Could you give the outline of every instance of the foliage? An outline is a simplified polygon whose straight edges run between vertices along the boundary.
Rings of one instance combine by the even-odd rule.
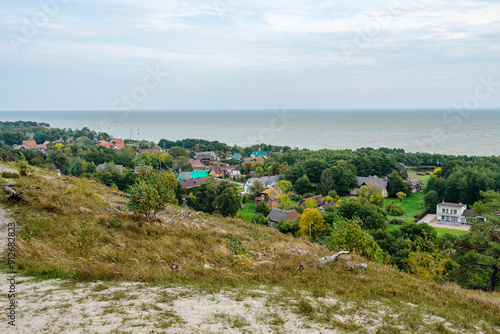
[[[403,207],[399,204],[397,203],[391,202],[386,205],[386,210],[389,215],[394,216],[400,216],[404,214],[404,210]]]
[[[281,221],[277,223],[276,229],[282,233],[287,234],[293,235],[297,235],[300,229],[299,222],[299,220],[294,220],[292,221]]]
[[[340,217],[338,220],[333,223],[330,231],[330,235],[324,239],[324,243],[327,248],[337,251],[346,250],[356,253],[365,257],[370,260],[377,262],[381,262],[383,259],[383,252],[372,236],[361,228],[361,222],[357,219],[351,220]]]
[[[293,186],[291,182],[287,180],[278,180],[280,181],[276,182],[276,186],[280,189],[283,194],[287,194],[293,190]]]
[[[214,202],[217,212],[224,216],[235,216],[241,206],[240,197],[234,185],[225,181],[220,183],[217,189],[217,196]]]
[[[476,219],[472,221],[470,233],[461,236],[455,241],[454,245],[456,252],[454,259],[458,266],[451,275],[457,283],[467,286],[482,286],[489,291],[494,291],[500,280],[500,219],[498,215],[498,210],[500,207],[500,193],[493,191],[481,192],[482,200],[474,206],[475,210],[486,218],[485,220]],[[483,285],[487,282],[486,286]]]
[[[311,182],[309,178],[305,173],[304,175],[297,179],[297,180],[294,184],[294,188],[297,193],[300,194],[304,194],[312,191],[315,189],[316,185]]]
[[[405,192],[401,192],[401,191],[397,193],[396,192],[396,196],[400,201],[401,203],[403,199],[407,197],[407,194]]]
[[[316,200],[313,198],[309,198],[305,200],[304,205],[304,209],[311,208],[318,208],[318,204]]]
[[[404,182],[402,178],[399,173],[395,170],[394,170],[387,176],[388,180],[387,189],[389,196],[396,196],[397,193],[402,192],[406,194],[410,194],[410,188],[408,184]]]
[[[251,217],[251,221],[257,224],[264,225],[266,225],[267,224],[269,220],[261,213],[253,213]]]
[[[306,208],[300,217],[299,228],[300,226],[300,233],[304,236],[308,236],[314,240],[318,237],[321,230],[324,226],[324,220],[321,214],[317,209],[313,208]]]
[[[129,192],[130,196],[130,200],[127,206],[131,211],[141,213],[145,215],[149,221],[155,218],[158,211],[160,211],[164,209],[168,203],[177,204],[177,199],[175,193],[178,184],[176,178],[173,173],[169,172],[150,171],[148,172],[142,172],[139,177],[137,182],[131,187]]]
[[[27,176],[29,171],[29,165],[28,163],[22,154],[21,152],[21,158],[17,161],[17,165],[20,177],[21,176]]]
[[[214,203],[217,196],[216,187],[215,183],[209,181],[196,188],[193,192],[194,197],[190,198],[188,202],[190,207],[196,210],[211,214],[211,213],[215,212],[215,208]]]
[[[282,209],[284,209],[288,207],[290,205],[291,201],[290,197],[286,194],[281,194],[277,196],[278,203],[279,203],[278,207]]]
[[[424,195],[424,201],[427,212],[436,213],[437,204],[441,203],[440,202],[438,193],[434,190],[430,191]]]
[[[396,225],[401,225],[407,222],[403,219],[399,218],[394,218],[389,221],[389,224]]]
[[[320,183],[318,185],[318,189],[319,193],[325,196],[327,195],[329,191],[331,191],[335,189],[335,184],[331,170],[329,168],[325,168],[327,169],[324,169],[321,175]]]
[[[249,187],[249,191],[251,196],[255,197],[256,196],[260,193],[265,190],[265,187],[261,181],[255,180]]]
[[[269,214],[271,210],[265,201],[261,201],[255,208],[255,212],[264,215],[266,218],[268,214]]]
[[[363,223],[363,228],[368,229],[384,228],[387,220],[384,210],[380,207],[371,203],[365,198],[349,198],[349,199],[337,202],[338,206],[338,213],[343,217],[347,219],[352,219],[357,216]]]
[[[424,251],[421,246],[422,245],[416,244],[416,249],[410,252],[406,263],[409,273],[421,279],[428,280],[442,280],[445,273],[445,267],[450,258],[450,249],[440,249],[432,242],[427,242],[428,248]]]

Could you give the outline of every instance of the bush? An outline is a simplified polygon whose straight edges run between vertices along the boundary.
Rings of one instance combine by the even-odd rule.
[[[269,221],[263,214],[259,213],[255,213],[251,215],[251,221],[257,224],[264,225],[266,225],[268,222]]]
[[[401,225],[407,222],[404,219],[400,218],[394,218],[389,221],[389,224],[396,225]]]
[[[19,171],[19,175],[22,176],[27,176],[28,174],[29,169],[29,165],[27,161],[24,159],[24,155],[23,158],[23,159],[18,160],[17,165]]]
[[[420,175],[427,175],[423,172],[418,172],[415,174]]]
[[[276,229],[282,233],[287,234],[294,235],[298,234],[297,233],[300,229],[298,220],[294,220],[292,221],[282,221],[278,222]]]
[[[255,207],[255,212],[258,213],[262,214],[263,216],[267,217],[267,216],[271,210],[268,206],[266,202],[262,201]]]
[[[3,171],[1,174],[2,177],[5,178],[16,178],[16,179],[20,177],[20,175],[14,172]]]
[[[391,202],[386,206],[386,210],[389,215],[394,216],[400,216],[404,214],[404,210],[402,206],[400,204]]]

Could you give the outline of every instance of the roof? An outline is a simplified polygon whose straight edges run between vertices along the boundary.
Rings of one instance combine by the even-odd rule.
[[[363,185],[374,184],[378,185],[381,189],[385,189],[387,185],[388,181],[384,179],[376,177],[377,176],[369,177],[359,177],[358,175],[357,180],[357,188],[359,188]]]
[[[229,165],[230,166],[219,166],[220,170],[229,172],[234,171],[237,169],[233,166]]]
[[[208,152],[196,152],[194,158],[194,159],[199,160],[207,160],[207,159],[211,161],[216,159],[216,154],[212,151]]]
[[[22,146],[29,147],[33,147],[31,148],[35,147],[36,143],[36,141],[34,140],[27,140],[22,142]]]
[[[320,193],[320,195],[313,196],[305,199],[300,203],[300,206],[303,206],[308,199],[313,199],[317,202],[318,206],[322,205],[323,201],[323,197]]]
[[[242,157],[243,156],[239,153],[234,153],[231,158],[234,159],[238,160],[238,159]]]
[[[157,148],[152,148],[154,149],[140,149],[138,152],[139,154],[145,152],[152,154],[155,153],[161,153],[161,150]]]
[[[412,188],[421,187],[423,186],[423,184],[420,179],[419,179],[415,177],[409,177],[402,182],[404,182],[409,183]]]
[[[96,170],[97,172],[104,171],[106,167],[106,163],[103,163],[96,166]],[[123,165],[112,165],[112,167],[113,167],[120,171],[121,173],[123,170]]]
[[[195,168],[203,168],[204,170],[205,166],[201,163],[201,161],[193,159],[193,160],[190,161],[190,162],[194,169]]]
[[[180,186],[184,189],[189,189],[195,187],[197,187],[204,183],[206,183],[206,180],[204,179],[193,179],[189,180],[179,181]]]
[[[252,154],[256,157],[267,157],[267,153],[265,152],[252,152]]]
[[[454,203],[442,202],[437,204],[439,205],[437,206],[443,206],[456,207],[460,208],[462,207],[466,207],[466,204],[458,203]]]
[[[123,148],[125,147],[124,140],[122,139],[113,138],[110,142],[114,144],[116,148]]]
[[[331,202],[320,205],[320,207],[324,208],[332,206],[335,207],[336,205],[337,204],[333,201]]]
[[[178,175],[178,180],[184,180],[184,181],[193,179],[193,177],[192,177],[190,172],[180,172],[179,177]]]
[[[272,208],[270,212],[267,217],[270,221],[278,222],[281,221],[287,221],[294,220],[300,217],[300,215],[294,210],[292,210],[288,211],[276,208]]]
[[[269,188],[271,189],[267,189],[261,192],[260,194],[266,194],[274,198],[281,194],[281,189],[277,188]],[[273,193],[273,195],[272,196],[269,194]]]
[[[475,217],[479,215],[474,211],[469,209],[465,209],[467,210],[464,210],[463,214],[471,217]]]
[[[188,172],[191,174],[191,178],[193,179],[204,178],[208,176],[206,170],[201,170],[199,171],[194,171]]]
[[[251,178],[247,180],[246,185],[249,186],[253,184],[253,182],[258,181],[260,182],[267,188],[271,187],[275,182],[279,181],[280,177],[279,175],[274,175],[276,176],[270,176],[255,178]]]

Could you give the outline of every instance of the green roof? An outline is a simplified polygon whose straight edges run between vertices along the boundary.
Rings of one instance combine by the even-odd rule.
[[[208,176],[206,170],[203,170],[199,171],[192,171],[190,172],[191,176],[193,179],[204,178]]]
[[[267,156],[267,153],[265,152],[252,152],[253,155],[257,157],[262,157]]]

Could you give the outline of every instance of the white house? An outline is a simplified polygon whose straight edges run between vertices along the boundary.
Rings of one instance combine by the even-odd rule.
[[[250,194],[250,188],[256,180],[262,183],[266,189],[268,189],[273,188],[276,182],[280,180],[280,176],[276,175],[277,176],[269,176],[257,178],[252,178],[248,179],[244,186],[244,191],[246,194]]]
[[[436,214],[438,223],[445,224],[454,225],[467,224],[466,217],[474,217],[478,215],[472,210],[467,210],[466,204],[458,203],[451,203],[443,202],[438,204],[437,205]]]

